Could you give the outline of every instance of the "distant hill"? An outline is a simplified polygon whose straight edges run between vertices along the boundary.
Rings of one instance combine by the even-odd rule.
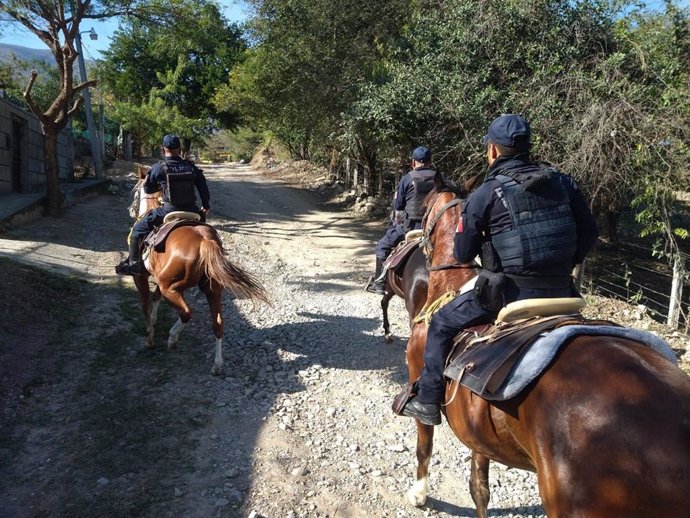
[[[12,44],[0,43],[0,62],[11,62],[14,56],[20,60],[33,62],[36,61],[45,63],[51,65],[55,63],[52,53],[49,49],[34,49]]]

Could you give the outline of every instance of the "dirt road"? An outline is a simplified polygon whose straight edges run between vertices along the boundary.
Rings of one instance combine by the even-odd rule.
[[[129,221],[126,196],[104,195],[74,206],[60,219],[43,219],[0,236],[0,255],[67,276],[56,277],[0,260],[3,298],[31,279],[21,299],[0,305],[4,324],[0,329],[3,391],[0,395],[0,517],[249,517],[372,517],[475,516],[467,486],[469,453],[444,425],[437,429],[429,501],[423,509],[408,506],[403,497],[414,477],[414,421],[392,416],[390,402],[406,379],[404,352],[407,325],[401,300],[391,303],[392,329],[400,338],[388,346],[381,338],[379,298],[361,290],[372,263],[373,244],[383,229],[353,220],[347,213],[326,211],[310,193],[290,188],[245,166],[204,166],[212,193],[211,223],[219,230],[231,260],[256,274],[271,293],[273,308],[225,298],[225,371],[221,377],[210,376],[214,340],[204,298],[193,291],[188,297],[196,314],[182,334],[178,351],[165,351],[165,335],[177,316],[162,305],[157,328],[157,350],[143,349],[144,327],[132,281],[115,276],[112,269],[122,256]],[[491,472],[491,516],[532,517],[542,515],[534,475],[495,465]]]

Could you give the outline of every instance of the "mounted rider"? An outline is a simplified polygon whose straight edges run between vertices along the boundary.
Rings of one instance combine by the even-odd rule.
[[[156,227],[162,224],[166,214],[175,211],[184,211],[200,213],[203,220],[210,210],[210,195],[206,180],[202,171],[193,162],[183,159],[180,155],[180,140],[178,136],[172,135],[166,135],[162,142],[164,154],[163,160],[154,165],[147,176],[144,185],[145,194],[153,194],[159,191],[163,191],[163,206],[150,211],[133,226],[129,248],[129,257],[121,262],[116,268],[116,273],[123,275],[138,275],[144,271],[141,259],[141,248],[142,242],[146,235]],[[199,194],[202,206],[201,210],[197,208],[195,189]]]
[[[466,327],[493,322],[503,306],[519,299],[573,297],[575,289],[571,277],[572,268],[583,261],[598,237],[597,225],[574,179],[546,163],[532,163],[529,156],[531,131],[528,123],[521,115],[501,115],[492,122],[482,142],[486,146],[489,171],[484,183],[468,197],[464,204],[454,239],[454,256],[460,264],[471,263],[478,254],[482,260],[482,268],[473,290],[459,295],[435,314],[429,325],[424,356],[424,365],[418,386],[418,393],[402,410],[403,415],[414,417],[424,424],[436,425],[441,423],[440,407],[445,394],[444,365],[456,334]]]
[[[385,279],[381,278],[384,263],[394,248],[403,240],[407,232],[421,228],[421,222],[424,215],[423,203],[426,196],[434,187],[434,177],[436,172],[431,165],[432,161],[432,154],[429,148],[422,146],[413,150],[410,157],[413,169],[403,176],[400,181],[392,203],[393,209],[404,213],[403,222],[392,219],[389,227],[384,235],[377,243],[375,254],[376,260],[376,268],[365,289],[369,292],[379,294],[384,294]]]

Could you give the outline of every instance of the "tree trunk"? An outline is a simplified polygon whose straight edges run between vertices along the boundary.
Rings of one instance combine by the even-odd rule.
[[[63,195],[60,189],[59,176],[59,165],[57,149],[58,149],[58,130],[49,126],[43,126],[44,138],[44,161],[47,191],[47,199],[46,214],[49,216],[59,216],[61,212],[62,208]]]
[[[191,139],[189,138],[182,138],[181,141],[181,145],[182,149],[181,150],[182,155],[186,160],[188,157],[190,152],[191,146]]]

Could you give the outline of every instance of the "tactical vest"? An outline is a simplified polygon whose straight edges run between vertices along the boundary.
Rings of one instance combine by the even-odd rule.
[[[406,200],[405,208],[406,218],[408,226],[417,221],[421,221],[424,216],[424,210],[423,203],[427,195],[434,187],[434,179],[435,171],[426,168],[425,171],[431,171],[432,175],[430,176],[422,174],[420,170],[413,170],[409,173],[412,180],[413,194],[411,198]]]
[[[170,204],[177,207],[190,207],[196,205],[195,185],[194,182],[195,176],[193,166],[190,162],[184,160],[180,161],[164,161],[160,163],[166,176],[167,188],[167,197]]]
[[[501,183],[501,188],[497,192],[507,208],[512,222],[512,230],[502,232],[491,236],[492,243],[499,257],[503,269],[509,268],[513,271],[538,274],[544,267],[552,268],[562,264],[565,272],[570,272],[577,245],[576,223],[570,205],[567,191],[552,169],[529,167],[521,170],[499,171],[495,178]]]

